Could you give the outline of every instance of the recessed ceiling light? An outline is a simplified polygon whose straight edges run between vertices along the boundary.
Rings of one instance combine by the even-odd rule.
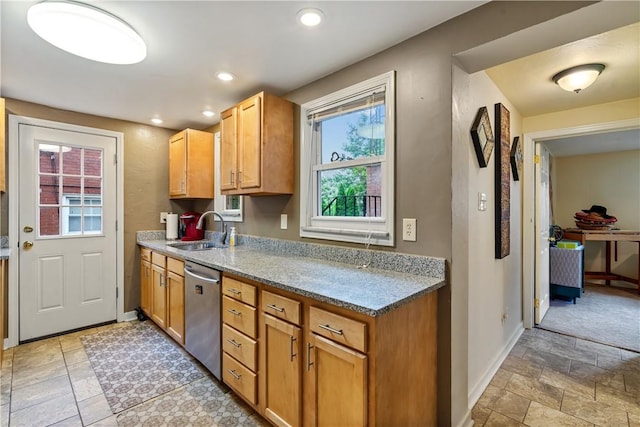
[[[42,38],[57,47],[75,55],[95,61],[114,64],[132,64],[140,62],[146,57],[147,51],[145,42],[128,24],[112,14],[92,6],[83,3],[62,1],[45,1],[35,4],[29,8],[27,17],[29,26]]]
[[[297,14],[297,18],[299,22],[308,27],[314,27],[320,24],[324,18],[324,14],[320,9],[312,8],[306,8],[301,10]]]
[[[151,122],[157,125],[159,125],[163,123],[163,120],[159,118],[153,118],[152,117]]]
[[[202,114],[207,117],[212,117],[216,114],[213,111],[209,110],[206,110],[202,111]]]
[[[232,74],[228,72],[218,72],[216,75],[218,79],[225,81],[230,81],[234,80],[235,76]]]

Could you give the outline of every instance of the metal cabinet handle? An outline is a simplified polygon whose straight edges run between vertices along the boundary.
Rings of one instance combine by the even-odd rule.
[[[166,286],[165,281],[164,275],[162,274],[160,274],[160,286],[162,287]]]
[[[239,348],[243,345],[240,343],[239,343],[232,339],[228,339],[227,341],[237,348]]]
[[[242,181],[241,177],[242,171],[238,171],[237,173],[238,177],[238,183],[241,183]]]
[[[310,370],[311,365],[313,365],[313,362],[311,362],[311,351],[313,347],[313,345],[309,343],[307,343],[307,371],[311,371]]]
[[[236,316],[241,316],[242,314],[243,313],[239,312],[234,309],[228,309],[227,311],[231,313]]]
[[[286,310],[282,307],[278,307],[274,304],[268,304],[267,307],[279,312],[283,312]]]
[[[290,361],[292,362],[294,357],[298,355],[294,353],[294,343],[296,340],[297,339],[292,336],[290,336]]]
[[[236,371],[234,370],[229,369],[228,372],[229,373],[236,379],[239,380],[241,379],[241,374],[236,373]]]
[[[328,325],[324,325],[320,324],[318,326],[323,329],[336,334],[339,335],[343,335],[343,330],[339,329],[341,330],[335,329],[333,328]]]
[[[239,291],[233,288],[229,288],[228,291],[229,292],[235,295],[240,295],[241,293],[241,291]]]
[[[234,185],[234,173],[232,170],[230,173],[231,183],[231,185]]]

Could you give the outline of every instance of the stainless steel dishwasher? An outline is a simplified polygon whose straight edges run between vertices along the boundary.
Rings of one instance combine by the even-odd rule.
[[[220,271],[186,260],[184,269],[185,275],[185,349],[206,367],[216,378],[221,379],[221,277]]]

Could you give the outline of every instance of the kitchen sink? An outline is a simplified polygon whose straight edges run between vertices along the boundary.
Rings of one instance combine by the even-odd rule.
[[[205,242],[181,243],[168,244],[168,246],[183,250],[192,251],[227,248],[228,245],[217,242],[207,241]]]

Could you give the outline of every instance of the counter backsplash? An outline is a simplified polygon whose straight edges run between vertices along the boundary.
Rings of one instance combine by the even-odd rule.
[[[260,250],[313,258],[359,266],[366,265],[372,268],[445,279],[445,259],[441,258],[367,249],[351,248],[329,245],[293,241],[246,235],[237,235],[237,245],[245,245]],[[165,240],[165,231],[138,231],[136,235],[137,241]],[[216,237],[221,233],[217,232],[206,231],[205,236],[206,241]]]

